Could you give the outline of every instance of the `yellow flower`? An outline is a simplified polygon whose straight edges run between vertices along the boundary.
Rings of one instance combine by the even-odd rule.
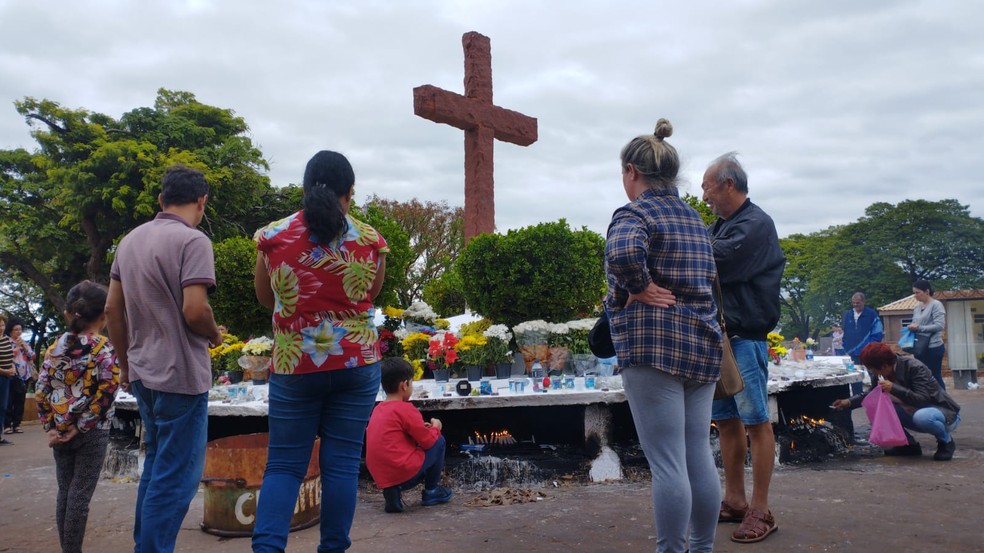
[[[413,380],[417,381],[421,379],[424,373],[424,363],[423,359],[415,359],[410,362],[414,371],[413,376]]]
[[[444,330],[449,329],[450,325],[449,321],[445,319],[436,319],[433,326],[437,329],[442,329]]]
[[[391,318],[401,318],[404,310],[390,306],[386,306],[383,310],[384,315]]]

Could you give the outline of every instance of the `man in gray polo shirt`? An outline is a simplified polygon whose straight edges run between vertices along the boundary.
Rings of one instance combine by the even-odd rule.
[[[162,210],[155,219],[134,229],[120,242],[111,271],[111,280],[106,307],[109,335],[117,351],[122,386],[135,396],[144,428],[146,456],[138,490],[134,527],[135,553],[172,552],[180,526],[198,487],[203,472],[207,431],[207,395],[212,382],[208,347],[222,340],[206,296],[215,286],[214,259],[210,240],[195,227],[202,221],[209,188],[202,172],[184,167],[171,167],[166,171],[159,200]]]

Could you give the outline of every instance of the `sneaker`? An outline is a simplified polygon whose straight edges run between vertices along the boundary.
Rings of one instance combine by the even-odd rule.
[[[918,442],[916,443],[908,444],[904,446],[898,446],[890,448],[884,450],[884,454],[887,456],[922,456],[922,451],[921,446]]]
[[[384,488],[383,493],[385,504],[384,512],[391,513],[401,513],[405,509],[402,500],[400,487],[396,486]]]
[[[939,461],[948,461],[952,459],[955,449],[955,442],[952,438],[948,443],[938,442],[938,448],[934,455],[934,460]]]
[[[425,489],[422,493],[422,506],[431,506],[447,502],[453,497],[453,492],[449,488],[442,486],[438,486],[429,490]]]

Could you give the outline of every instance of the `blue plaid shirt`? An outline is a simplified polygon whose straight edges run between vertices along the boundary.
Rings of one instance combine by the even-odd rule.
[[[616,352],[621,366],[649,366],[673,375],[699,382],[712,383],[719,379],[722,350],[722,338],[713,297],[713,284],[716,268],[708,234],[699,215],[675,193],[647,190],[635,200],[615,212],[608,229],[605,257],[608,293],[604,302],[609,315]],[[677,303],[669,308],[660,308],[637,302],[624,308],[629,294],[643,291],[651,281],[673,292]]]

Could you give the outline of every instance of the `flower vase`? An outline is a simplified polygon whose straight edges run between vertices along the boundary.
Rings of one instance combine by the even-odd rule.
[[[788,352],[792,360],[798,362],[806,362],[806,349],[793,349]]]
[[[495,365],[495,374],[497,379],[509,379],[511,376],[513,365],[512,363],[500,363]]]
[[[249,372],[254,385],[266,384],[269,375],[270,357],[266,356],[243,355],[239,358],[238,363],[244,370]]]
[[[519,348],[525,367],[524,373],[528,374],[531,370],[534,360],[539,360],[544,365],[546,364],[549,356],[549,350],[546,344],[529,344],[525,345],[520,345]]]
[[[244,375],[242,371],[236,370],[228,370],[223,373],[228,379],[231,384],[237,384],[243,381]]]
[[[587,372],[595,372],[598,368],[598,358],[592,354],[571,354],[571,364],[573,367],[574,374],[577,376],[582,376]]]
[[[433,374],[435,382],[449,382],[450,378],[450,369],[445,368],[443,369],[433,369]]]
[[[550,374],[561,374],[569,363],[571,355],[567,346],[556,346],[552,347],[549,347],[549,353],[548,360],[546,364]]]
[[[467,365],[466,367],[467,381],[480,381],[483,374],[483,367],[478,365]]]

